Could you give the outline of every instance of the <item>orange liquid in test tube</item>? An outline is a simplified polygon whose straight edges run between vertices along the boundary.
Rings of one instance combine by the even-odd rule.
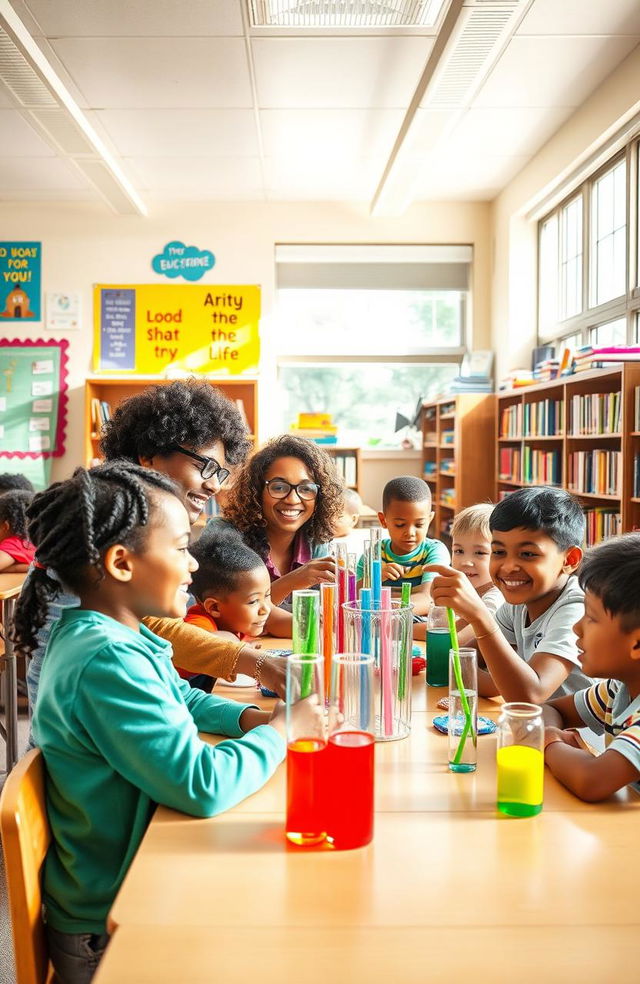
[[[335,584],[321,584],[322,639],[322,653],[324,657],[324,674],[325,696],[330,694],[332,659],[335,649],[335,612],[336,590]]]

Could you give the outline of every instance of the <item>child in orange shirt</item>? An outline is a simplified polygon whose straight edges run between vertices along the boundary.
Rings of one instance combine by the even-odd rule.
[[[228,632],[243,640],[261,635],[271,610],[271,583],[266,566],[257,553],[247,546],[237,530],[216,527],[214,535],[205,530],[200,539],[189,549],[200,565],[192,579],[192,590],[198,602],[187,611],[185,620],[211,632]],[[189,680],[191,686],[210,692],[215,679],[201,674],[195,675],[179,669],[180,676]],[[246,678],[247,684],[254,684],[254,678]]]

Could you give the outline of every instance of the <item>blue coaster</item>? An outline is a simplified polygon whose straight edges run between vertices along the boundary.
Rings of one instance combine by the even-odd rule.
[[[483,716],[478,716],[477,723],[477,731],[478,735],[491,734],[497,730],[496,724],[490,719]],[[433,726],[439,731],[444,734],[448,734],[448,727],[449,715],[438,715],[433,720]],[[462,734],[462,726],[456,730],[456,734]]]

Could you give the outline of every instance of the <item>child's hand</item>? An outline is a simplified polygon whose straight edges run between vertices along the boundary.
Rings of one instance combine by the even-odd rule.
[[[333,557],[329,556],[315,559],[301,566],[296,572],[299,582],[300,588],[311,588],[317,584],[335,581],[335,561]]]
[[[584,748],[578,732],[574,729],[562,729],[552,726],[546,726],[544,736],[544,747],[556,740],[577,748]]]
[[[324,712],[319,703],[317,695],[313,694],[309,697],[299,701],[291,707],[290,714],[292,729],[295,733],[306,738],[317,738],[321,740],[325,739]],[[279,702],[274,708],[268,723],[278,731],[286,741],[286,719],[285,714],[286,708],[284,702]]]
[[[284,697],[286,694],[286,667],[284,661],[280,659],[271,659],[267,658],[262,665],[260,673],[260,685]],[[266,656],[269,650],[264,650]]]
[[[430,582],[431,586],[431,597],[435,605],[450,608],[469,623],[473,622],[475,617],[488,612],[466,575],[449,567],[442,565],[432,564],[424,566],[423,572],[435,572],[438,576]]]
[[[393,562],[382,564],[381,573],[382,579],[383,581],[388,580],[395,581],[403,577],[405,572],[403,566]]]

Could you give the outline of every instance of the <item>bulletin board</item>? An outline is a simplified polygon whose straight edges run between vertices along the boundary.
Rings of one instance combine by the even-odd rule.
[[[258,370],[260,351],[259,325],[260,309],[260,288],[256,285],[99,285],[94,286],[94,371],[100,373],[162,374],[167,370],[213,373],[224,375],[255,374]]]
[[[0,470],[17,470],[4,467],[6,458],[16,458],[25,463],[38,459],[50,459],[64,454],[67,410],[67,340],[8,340],[0,339]]]

